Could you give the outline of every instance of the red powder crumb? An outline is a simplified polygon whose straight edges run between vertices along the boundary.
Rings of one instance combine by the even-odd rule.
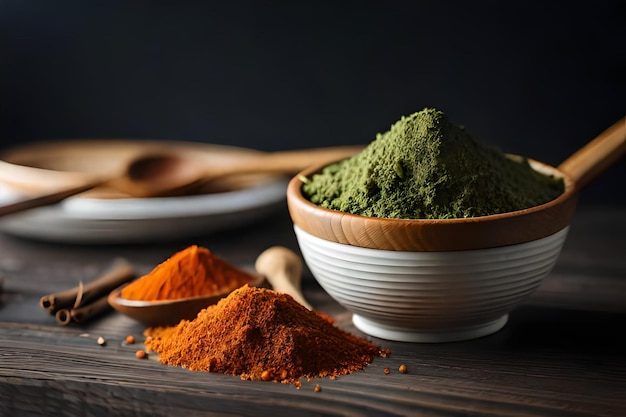
[[[387,375],[390,374],[390,369],[388,368],[384,368],[383,372]]]
[[[319,384],[316,384],[314,388],[315,393],[316,392],[320,392],[321,390],[321,388]]]

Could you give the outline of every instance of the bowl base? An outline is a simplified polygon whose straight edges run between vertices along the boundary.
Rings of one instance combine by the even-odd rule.
[[[406,342],[433,343],[452,342],[472,339],[489,335],[498,331],[504,327],[508,320],[508,313],[495,320],[485,323],[464,327],[450,329],[449,331],[432,331],[413,329],[402,327],[385,325],[368,319],[357,314],[353,314],[352,321],[357,328],[365,333],[378,338],[394,341]]]

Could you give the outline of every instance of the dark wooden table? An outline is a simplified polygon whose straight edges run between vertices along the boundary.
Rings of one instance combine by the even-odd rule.
[[[196,372],[163,365],[154,360],[139,360],[133,355],[137,347],[122,343],[128,333],[140,338],[144,327],[115,311],[85,325],[59,326],[37,305],[41,295],[65,289],[96,276],[116,257],[125,257],[145,273],[175,252],[195,242],[233,263],[251,267],[257,255],[270,246],[281,245],[298,250],[286,209],[250,227],[186,240],[140,246],[77,246],[28,241],[0,235],[0,270],[5,282],[0,304],[0,416],[93,416],[116,415],[157,416],[240,415],[324,415],[515,416],[626,416],[626,207],[580,206],[558,264],[533,297],[514,311],[504,329],[493,335],[470,341],[441,344],[414,344],[372,340],[393,352],[389,358],[378,358],[364,370],[341,378],[304,381],[301,388],[276,383],[243,381],[236,377]],[[350,322],[350,315],[325,294],[306,270],[304,278],[305,295],[315,307],[333,316],[341,327],[360,335]],[[407,364],[408,374],[400,374],[397,370],[400,364]],[[106,347],[96,344],[97,337],[106,338]],[[319,384],[322,391],[314,392],[314,385]],[[383,368],[391,368],[391,374],[386,375]]]

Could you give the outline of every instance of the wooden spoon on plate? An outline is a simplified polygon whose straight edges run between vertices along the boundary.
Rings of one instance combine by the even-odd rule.
[[[311,165],[329,163],[350,157],[362,150],[363,146],[355,145],[271,152],[243,158],[238,162],[217,166],[207,166],[190,157],[173,152],[161,153],[150,152],[131,160],[123,172],[109,176],[100,176],[83,173],[73,173],[77,178],[76,183],[66,188],[35,196],[0,207],[0,216],[57,203],[67,198],[105,184],[122,191],[134,197],[151,197],[180,195],[211,181],[229,176],[248,174],[294,174]],[[0,169],[7,175],[19,176],[28,175],[34,180],[60,174],[58,171],[17,165],[0,161]]]

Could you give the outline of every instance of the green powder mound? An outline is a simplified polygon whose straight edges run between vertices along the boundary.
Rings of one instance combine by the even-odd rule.
[[[443,112],[433,109],[425,109],[397,121],[388,132],[380,134],[361,152],[353,157],[327,167],[322,172],[304,180],[303,193],[311,202],[326,208],[372,217],[415,219],[441,219],[475,217],[513,211],[540,205],[557,197],[565,190],[562,179],[542,174],[532,169],[525,159],[508,157],[498,149],[481,143],[473,138],[461,127],[450,122]]]

